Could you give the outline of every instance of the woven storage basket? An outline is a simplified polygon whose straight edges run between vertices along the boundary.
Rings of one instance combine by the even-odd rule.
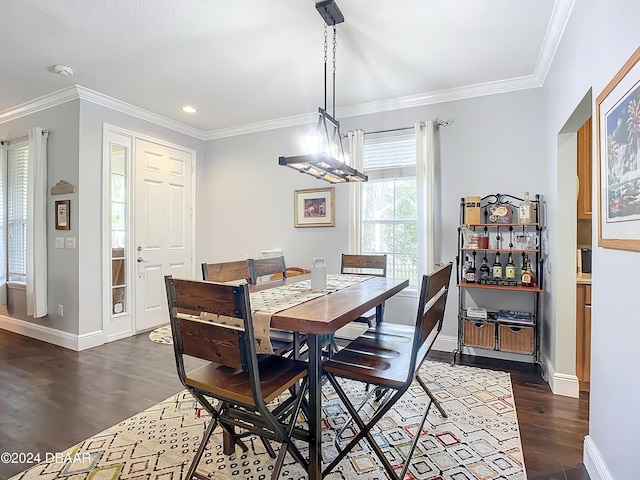
[[[467,346],[475,346],[485,348],[493,349],[495,345],[495,323],[478,321],[464,320],[463,335],[463,343]]]
[[[533,334],[534,334],[532,327],[520,327],[501,324],[498,331],[498,346],[499,350],[504,351],[525,354],[532,354],[534,350]]]

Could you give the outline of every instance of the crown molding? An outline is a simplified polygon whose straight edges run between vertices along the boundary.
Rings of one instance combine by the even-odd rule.
[[[201,140],[206,140],[206,133],[202,130],[191,127],[138,107],[86,88],[79,85],[75,85],[37,98],[6,110],[0,112],[0,124],[10,121],[78,99],[82,99],[149,122]]]
[[[76,86],[72,86],[37,98],[0,112],[0,124],[17,119],[27,115],[35,113],[79,98]]]
[[[206,132],[201,130],[170,119],[141,108],[78,85],[77,86],[79,98],[86,100],[91,102],[149,122],[201,140],[206,140]]]
[[[335,116],[339,119],[402,109],[411,108],[457,100],[472,98],[540,87],[542,86],[535,75],[450,89],[396,98],[337,108]],[[248,124],[222,129],[209,131],[206,135],[206,140],[212,140],[275,129],[309,124],[317,120],[317,112],[293,116],[262,122]]]

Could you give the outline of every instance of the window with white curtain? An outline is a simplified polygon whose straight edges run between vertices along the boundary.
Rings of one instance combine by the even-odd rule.
[[[7,280],[11,281],[26,282],[26,247],[27,225],[27,172],[29,151],[28,142],[17,144],[9,145],[7,155],[7,265],[8,273]]]
[[[362,223],[361,228],[362,254],[387,254],[387,276],[398,278],[409,278],[411,286],[416,286],[418,277],[418,214],[416,176],[416,140],[413,134],[400,137],[370,139],[366,137],[363,149],[363,168],[370,180],[362,185],[361,194]]]

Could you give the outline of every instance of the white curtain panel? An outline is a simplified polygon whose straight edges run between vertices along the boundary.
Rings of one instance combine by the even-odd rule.
[[[361,232],[362,219],[361,196],[362,186],[361,182],[352,182],[349,186],[349,253],[354,254],[361,254],[362,250],[362,230]],[[349,145],[350,165],[357,170],[362,171],[363,159],[364,131],[359,129],[354,131],[348,131],[347,136]]]
[[[47,143],[48,133],[39,128],[31,128],[29,132],[29,155],[27,179],[27,244],[26,265],[27,273],[26,285],[27,315],[37,318],[47,316],[47,224],[46,220],[47,198]]]
[[[6,287],[7,267],[6,263],[7,255],[6,231],[7,227],[6,222],[6,181],[7,149],[3,144],[0,148],[0,305],[5,305],[7,302],[7,292]]]
[[[418,234],[418,248],[420,252],[426,252],[426,255],[419,255],[418,272],[420,276],[435,270],[435,214],[436,201],[435,156],[435,126],[433,120],[428,122],[415,124],[416,146],[416,164],[418,212],[417,225],[418,231],[425,235]]]

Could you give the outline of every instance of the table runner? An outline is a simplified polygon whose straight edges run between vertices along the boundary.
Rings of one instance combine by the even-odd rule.
[[[328,274],[327,279],[327,287],[322,290],[311,290],[310,279],[277,287],[258,291],[250,294],[250,300],[256,345],[257,354],[274,354],[270,337],[271,331],[270,324],[272,315],[278,312],[356,284],[374,277],[362,275]],[[230,324],[243,329],[238,319],[203,312],[200,319],[225,324]]]

